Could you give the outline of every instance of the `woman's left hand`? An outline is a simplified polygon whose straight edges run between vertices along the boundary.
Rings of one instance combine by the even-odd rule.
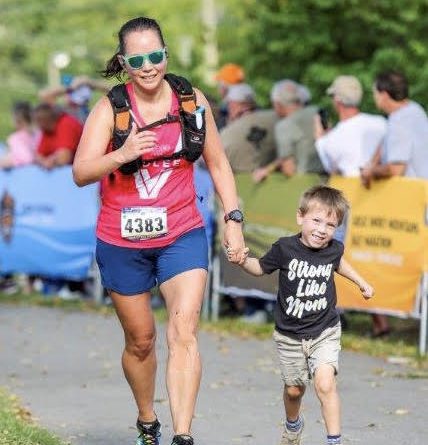
[[[226,250],[227,257],[230,262],[238,264],[242,264],[245,260],[248,255],[249,249],[245,247],[244,237],[242,231],[242,224],[230,221],[225,224],[224,233],[224,245]]]

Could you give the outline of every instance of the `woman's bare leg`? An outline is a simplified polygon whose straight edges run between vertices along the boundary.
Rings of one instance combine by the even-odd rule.
[[[191,424],[194,413],[201,376],[201,363],[197,340],[197,331],[207,274],[204,269],[194,269],[180,274],[163,283],[160,288],[165,299],[168,315],[167,339],[169,351],[167,369],[167,385],[173,426],[175,434],[190,434]]]
[[[146,293],[134,296],[123,296],[111,291],[111,296],[119,319],[124,330],[125,342],[125,346],[122,357],[122,364],[125,376],[132,390],[139,412],[139,420],[146,422],[150,422],[156,419],[153,406],[154,400],[155,382],[156,370],[157,366],[155,348],[156,332],[154,320],[151,308],[150,294]]]

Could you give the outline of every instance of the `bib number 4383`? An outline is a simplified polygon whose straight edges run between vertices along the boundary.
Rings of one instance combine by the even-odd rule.
[[[133,207],[129,208],[123,208],[121,214],[121,237],[133,240],[139,240],[153,238],[165,235],[168,231],[167,224],[167,215],[166,208],[154,207]]]

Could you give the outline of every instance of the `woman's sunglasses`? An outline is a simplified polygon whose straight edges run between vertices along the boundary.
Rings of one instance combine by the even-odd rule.
[[[122,58],[131,69],[136,70],[142,68],[145,62],[148,61],[154,65],[159,64],[164,61],[166,54],[166,48],[162,48],[164,49],[157,50],[149,53],[126,56],[122,55]]]

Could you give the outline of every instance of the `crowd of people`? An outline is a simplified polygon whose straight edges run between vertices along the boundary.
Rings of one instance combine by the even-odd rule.
[[[0,156],[0,169],[9,169],[29,165],[37,165],[44,169],[48,170],[66,165],[71,165],[83,130],[83,125],[89,112],[89,107],[92,94],[95,90],[107,92],[109,88],[105,82],[94,80],[86,76],[76,76],[64,85],[43,88],[38,95],[39,103],[35,104],[24,101],[16,102],[12,108],[13,131],[7,138]],[[77,281],[45,276],[41,277],[21,275],[19,281],[11,273],[3,276],[0,282],[0,291],[7,293],[14,293],[20,289],[29,292],[33,290],[41,291],[46,294],[59,294],[63,299],[85,296],[87,292],[84,281]]]
[[[262,181],[272,172],[277,171],[288,177],[303,173],[315,173],[325,178],[334,174],[349,177],[360,177],[363,184],[369,188],[372,180],[394,176],[402,176],[428,179],[428,124],[427,115],[423,107],[410,99],[408,82],[404,73],[392,70],[383,71],[373,81],[373,97],[380,114],[369,114],[361,111],[364,95],[363,85],[354,75],[338,75],[325,92],[331,99],[331,107],[338,116],[327,123],[323,121],[320,107],[312,104],[309,88],[293,80],[283,79],[273,84],[270,97],[272,108],[261,110],[256,103],[256,94],[249,84],[244,83],[245,78],[241,67],[235,66],[240,73],[239,82],[231,83],[223,93],[227,115],[226,123],[220,131],[220,136],[234,172],[247,172],[251,174],[255,183]],[[263,305],[254,299],[235,298],[237,311],[247,321],[263,321],[267,318]],[[377,337],[387,335],[390,331],[386,316],[374,314],[372,336]],[[334,236],[344,242],[346,227],[346,219]],[[224,73],[221,69],[218,74],[219,79]],[[225,90],[225,81],[220,86]]]
[[[137,445],[159,445],[161,426],[154,409],[156,366],[156,328],[151,305],[151,289],[157,284],[166,304],[168,361],[166,379],[174,433],[171,445],[194,445],[191,428],[202,371],[197,338],[198,323],[209,269],[209,248],[202,219],[195,197],[194,161],[203,162],[220,199],[222,244],[228,261],[257,276],[280,269],[278,299],[275,309],[275,338],[284,384],[285,423],[281,445],[299,444],[304,424],[300,408],[307,381],[313,378],[325,422],[328,445],[341,444],[339,401],[335,383],[338,366],[341,326],[337,312],[333,270],[357,284],[366,300],[375,294],[371,286],[342,258],[349,205],[339,191],[321,184],[304,193],[296,215],[301,233],[279,239],[261,259],[248,256],[242,229],[243,218],[233,173],[248,172],[256,185],[277,170],[287,178],[300,174],[359,176],[367,189],[373,180],[395,176],[428,178],[428,120],[424,108],[409,98],[409,87],[404,74],[393,70],[381,73],[373,80],[373,95],[377,108],[388,117],[360,112],[364,88],[354,75],[338,75],[326,90],[338,119],[337,125],[329,125],[319,107],[312,103],[309,87],[287,78],[272,84],[269,110],[258,107],[255,91],[247,82],[243,67],[227,63],[216,75],[221,98],[218,107],[212,107],[206,96],[184,79],[166,75],[169,52],[157,21],[143,16],[127,21],[118,32],[118,47],[106,64],[103,77],[124,81],[113,89],[85,77],[75,78],[62,87],[40,91],[41,103],[33,108],[27,103],[17,103],[13,110],[16,131],[7,139],[6,152],[0,161],[1,168],[12,168],[33,163],[47,170],[72,164],[74,180],[79,187],[100,181],[101,200],[96,232],[96,257],[103,285],[108,291],[124,333],[123,370],[137,405]],[[319,277],[317,298],[296,307],[297,277],[305,281],[304,263]],[[388,335],[389,329],[386,317],[375,315],[372,335]],[[106,92],[89,113],[89,99],[94,88]],[[248,317],[248,303],[244,298],[237,310]],[[59,97],[67,98],[62,108],[57,105]]]

